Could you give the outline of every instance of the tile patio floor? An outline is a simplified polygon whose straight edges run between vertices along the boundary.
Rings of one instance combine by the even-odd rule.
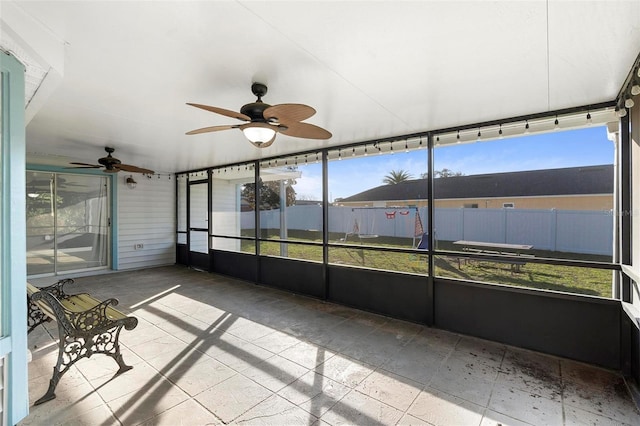
[[[110,358],[98,355],[81,361],[69,370],[57,386],[57,399],[35,407],[19,425],[204,425],[235,424],[258,425],[336,425],[340,424],[431,425],[640,425],[640,418],[622,377],[617,373],[563,359],[380,316],[215,275],[173,266],[75,279],[74,292],[87,291],[102,300],[113,296],[120,300],[119,309],[140,319],[137,329],[121,332],[124,360],[135,368],[113,379],[116,363]],[[45,393],[56,358],[56,325],[46,325],[28,336],[33,359],[29,366],[30,404]],[[54,278],[31,280],[37,285],[51,284]]]

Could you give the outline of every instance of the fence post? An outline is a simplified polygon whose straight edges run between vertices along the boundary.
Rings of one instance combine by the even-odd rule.
[[[507,236],[507,222],[508,208],[503,207],[502,209],[503,221],[502,219],[503,235],[503,243],[508,243]]]
[[[551,251],[556,251],[557,243],[557,228],[558,212],[556,208],[552,208],[554,209],[551,209],[551,220],[550,229]]]

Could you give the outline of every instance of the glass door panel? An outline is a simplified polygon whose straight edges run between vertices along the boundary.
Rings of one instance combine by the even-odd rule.
[[[204,230],[208,230],[208,213],[207,209],[208,199],[207,191],[208,185],[205,181],[204,183],[198,183],[190,184],[190,188],[189,219],[190,219],[189,226],[192,230],[197,229]]]
[[[27,275],[51,274],[55,273],[55,188],[55,174],[46,172],[26,172],[26,218],[27,236],[26,240],[27,252]]]
[[[56,221],[57,271],[66,271],[100,267],[107,265],[108,241],[108,213],[107,178],[102,176],[84,175],[58,174],[56,181],[56,198],[57,204]]]
[[[177,176],[177,244],[186,244],[187,240],[187,179],[185,175]]]
[[[208,253],[209,247],[208,243],[209,229],[208,194],[208,182],[203,182],[189,183],[189,208],[188,212],[189,222],[189,242],[188,246],[189,256],[189,265],[193,267],[206,270],[208,267]]]
[[[190,231],[190,251],[198,253],[208,254],[208,248],[207,233],[200,231]]]

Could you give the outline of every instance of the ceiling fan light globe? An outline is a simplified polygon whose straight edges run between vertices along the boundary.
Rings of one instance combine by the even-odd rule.
[[[242,130],[246,138],[252,143],[257,146],[270,141],[275,135],[275,130],[267,127],[247,127]]]
[[[275,140],[275,136],[269,141],[264,143],[260,142],[256,143],[251,142],[255,147],[263,149],[268,147],[272,145],[273,144]]]

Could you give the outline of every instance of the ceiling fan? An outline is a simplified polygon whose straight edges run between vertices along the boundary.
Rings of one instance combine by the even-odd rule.
[[[115,173],[122,171],[152,175],[156,172],[147,169],[121,163],[121,161],[111,155],[114,151],[114,148],[109,147],[105,147],[105,151],[109,154],[106,157],[98,158],[98,165],[76,162],[69,163],[80,167],[72,167],[74,168],[99,168],[104,167],[103,173]]]
[[[277,133],[281,133],[288,136],[312,139],[329,139],[333,135],[328,131],[312,124],[302,122],[315,114],[316,110],[308,105],[287,103],[272,106],[263,102],[262,98],[267,92],[267,86],[261,83],[253,83],[251,87],[252,92],[257,98],[256,102],[245,104],[238,112],[216,107],[193,103],[186,103],[188,105],[233,118],[246,122],[245,124],[211,126],[190,131],[185,134],[190,135],[233,129],[240,129],[253,145],[260,148],[265,148],[273,144]]]

